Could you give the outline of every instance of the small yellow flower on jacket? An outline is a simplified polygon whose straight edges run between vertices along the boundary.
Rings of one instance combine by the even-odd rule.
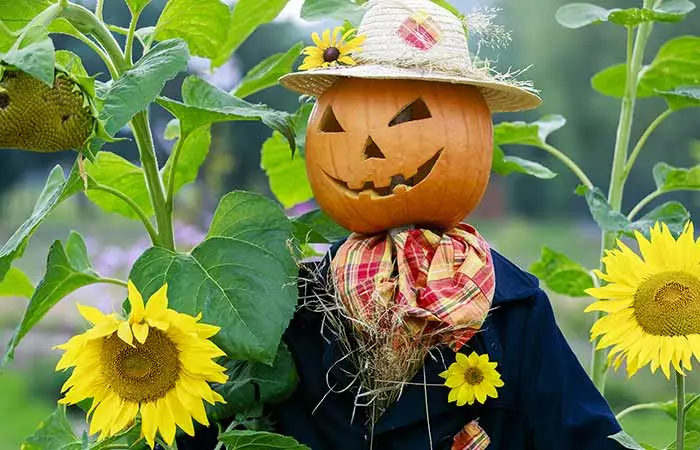
[[[438,375],[446,380],[444,385],[451,389],[448,398],[448,402],[456,402],[457,406],[462,406],[466,404],[472,405],[476,401],[482,404],[486,402],[487,397],[498,398],[497,388],[504,385],[500,375],[496,370],[497,363],[489,361],[488,355],[479,355],[474,352],[467,356],[461,353],[456,353],[456,361],[445,371]]]
[[[356,61],[349,55],[355,52],[359,52],[365,40],[365,36],[357,36],[348,41],[348,39],[355,31],[355,29],[350,29],[341,35],[343,27],[337,27],[333,30],[332,37],[330,29],[324,31],[321,38],[318,33],[315,32],[311,35],[315,45],[306,47],[302,52],[306,56],[299,70],[305,70],[332,67],[340,64],[349,66],[356,65]]]

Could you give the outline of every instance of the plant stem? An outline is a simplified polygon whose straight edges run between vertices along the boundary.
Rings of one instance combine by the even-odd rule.
[[[128,283],[118,279],[112,278],[100,278],[99,280],[101,283],[117,285],[125,288],[128,287]]]
[[[165,192],[158,168],[148,116],[148,111],[142,111],[135,116],[130,123],[131,128],[137,143],[143,170],[144,170],[146,181],[158,228],[158,237],[156,245],[172,250],[174,250],[174,240],[172,222],[172,216],[168,211],[166,205]]]
[[[609,191],[608,196],[608,201],[614,211],[621,211],[625,179],[625,170],[631,133],[640,72],[647,42],[652,29],[652,22],[646,22],[638,26],[636,38],[635,40],[632,27],[628,27],[627,52],[627,72],[625,93],[622,102],[614,152]],[[607,353],[604,349],[596,350],[600,337],[593,341],[593,354],[590,372],[593,382],[600,392],[604,394],[607,370]],[[602,232],[601,260],[606,250],[614,248],[616,244],[617,232]],[[654,5],[654,0],[644,0],[644,7],[648,8]],[[598,311],[595,315],[595,320],[600,319],[603,314]]]
[[[223,432],[218,433],[220,434],[225,433],[231,431],[241,424],[239,421],[234,419]],[[215,450],[221,450],[223,447],[224,443],[220,441],[219,441],[217,445],[214,449]]]
[[[690,401],[686,402],[685,406],[684,407],[685,412],[687,412],[693,405],[695,403],[699,400],[700,400],[700,394],[696,394]]]
[[[676,405],[677,412],[676,443],[676,449],[683,450],[684,446],[685,424],[685,380],[684,375],[676,371],[676,392],[677,396]]]
[[[126,37],[125,50],[125,59],[127,63],[131,66],[133,64],[132,57],[133,48],[133,44],[137,23],[141,14],[132,14],[132,16],[129,29]]]
[[[89,10],[79,5],[70,2],[63,12],[63,16],[77,29],[84,34],[93,36],[100,44],[104,49],[111,60],[118,75],[129,69],[121,49],[114,37],[99,18]]]
[[[189,134],[181,135],[177,141],[170,157],[172,161],[167,177],[166,184],[167,193],[166,208],[168,212],[172,215],[174,208],[175,182],[175,177],[176,169],[179,159],[184,141],[189,137]]]
[[[655,129],[667,118],[672,114],[673,110],[667,109],[652,122],[640,138],[632,152],[627,162],[624,173],[624,179],[626,180],[630,173],[635,163],[638,156],[646,143],[646,142]]]
[[[582,169],[572,160],[562,152],[558,149],[550,145],[551,144],[544,143],[544,145],[539,147],[554,156],[562,162],[578,177],[581,182],[589,188],[593,188],[593,184]]]
[[[644,404],[639,404],[631,406],[625,409],[616,415],[616,420],[619,421],[624,417],[631,413],[636,411],[647,410],[663,410],[658,403],[642,403]]]
[[[117,78],[119,74],[111,59],[103,49],[97,44],[82,33],[78,32],[78,34],[71,35],[82,42],[89,47],[101,58],[108,70],[110,74],[113,79]]]
[[[104,0],[97,0],[95,14],[97,18],[98,18],[100,22],[104,22],[103,16],[103,12]]]
[[[652,201],[664,194],[672,192],[683,191],[697,191],[697,189],[687,188],[675,188],[677,189],[661,190],[656,190],[652,192],[642,199],[632,210],[628,215],[627,218],[631,220],[635,218],[640,211]]]
[[[145,213],[132,199],[122,192],[109,186],[104,185],[97,183],[89,185],[89,190],[95,190],[109,193],[125,202],[138,216],[146,229],[153,244],[156,245],[158,238],[158,234],[154,228],[148,217]]]

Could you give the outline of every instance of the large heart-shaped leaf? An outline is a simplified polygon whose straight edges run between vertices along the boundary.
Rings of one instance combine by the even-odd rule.
[[[594,287],[593,281],[589,272],[586,268],[572,260],[567,255],[555,251],[545,246],[542,249],[541,259],[530,267],[530,271],[536,276],[546,283],[549,288],[554,292],[573,297],[583,297],[588,295],[584,290]]]
[[[139,112],[145,110],[160,94],[166,82],[174,78],[180,72],[186,69],[189,55],[186,43],[179,39],[171,39],[159,43],[149,50],[135,65],[107,87],[104,97],[100,118],[104,121],[105,129],[110,135],[114,135]]]
[[[31,436],[26,439],[21,446],[21,450],[81,450],[83,447],[82,443],[75,435],[67,418],[66,413],[65,405],[59,405],[55,411],[40,423],[38,427]]]
[[[218,122],[231,121],[259,120],[286,137],[293,149],[295,145],[292,118],[288,113],[274,110],[264,105],[255,105],[236,98],[199,78],[192,76],[183,81],[182,92],[184,103],[165,98],[158,99],[158,103],[179,119],[181,134],[186,135],[203,126]]]
[[[208,416],[216,420],[224,419],[232,416],[238,412],[252,408],[258,404],[277,403],[287,398],[295,390],[298,380],[295,367],[290,351],[284,345],[280,345],[279,351],[272,366],[256,362],[236,360],[229,360],[224,364],[227,370],[228,381],[224,384],[215,384],[211,387],[225,398],[226,404],[207,405]]]
[[[273,363],[282,334],[295,309],[297,294],[295,282],[296,268],[288,243],[292,236],[292,226],[279,206],[259,195],[243,192],[234,192],[223,197],[216,212],[207,238],[189,254],[176,253],[160,248],[149,249],[134,265],[130,277],[147,298],[165,283],[169,283],[169,301],[172,308],[190,315],[203,314],[203,321],[220,326],[221,330],[213,339],[232,359],[249,359],[269,364]]]
[[[235,430],[219,434],[219,440],[225,444],[228,450],[240,450],[247,449],[254,450],[258,449],[281,450],[311,450],[306,446],[301,444],[291,437],[263,431],[243,430]]]
[[[71,232],[65,246],[59,241],[55,241],[49,251],[46,272],[43,278],[38,284],[20,323],[16,329],[9,343],[3,362],[3,365],[13,358],[14,350],[21,340],[52,307],[68,294],[82,287],[100,282],[101,278],[92,270],[84,241],[79,233]]]
[[[270,22],[275,19],[286,5],[288,0],[238,0],[236,4],[228,26],[228,35],[220,50],[219,55],[213,59],[214,66],[219,66],[226,62],[232,53],[261,25]]]
[[[293,223],[295,227],[294,235],[297,240],[302,243],[331,243],[345,238],[349,236],[351,232],[336,224],[327,214],[325,214],[322,210],[318,209],[294,218]]]
[[[51,172],[48,178],[31,215],[16,231],[0,249],[0,280],[2,280],[9,269],[13,260],[21,257],[30,238],[40,224],[55,208],[59,204],[81,190],[82,182],[76,163],[67,179],[64,178],[63,169],[57,165]]]
[[[154,37],[158,40],[177,38],[183,39],[187,44],[191,54],[211,59],[219,56],[226,41],[229,31],[231,13],[228,6],[220,0],[168,0],[156,24]]]
[[[294,63],[300,55],[303,45],[302,43],[297,43],[286,52],[272,55],[265,59],[249,71],[245,75],[236,88],[232,89],[232,95],[239,98],[244,98],[254,94],[264,89],[277,85],[278,79],[292,71]]]

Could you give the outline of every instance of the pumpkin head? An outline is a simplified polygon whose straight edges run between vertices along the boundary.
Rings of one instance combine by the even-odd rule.
[[[374,233],[406,225],[411,225],[439,229],[449,229],[459,223],[479,203],[488,183],[492,162],[493,128],[490,111],[479,90],[472,86],[410,80],[385,80],[348,78],[338,82],[318,99],[309,121],[306,140],[306,165],[312,189],[321,208],[339,224],[356,233]]]

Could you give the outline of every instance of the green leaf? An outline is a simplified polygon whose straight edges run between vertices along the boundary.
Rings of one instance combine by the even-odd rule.
[[[645,450],[645,448],[641,446],[629,435],[625,431],[621,431],[613,435],[608,436],[608,438],[616,441],[620,444],[625,448],[633,450]]]
[[[53,4],[56,0],[24,0],[20,1],[14,0],[0,0],[0,20],[12,30],[19,30],[40,13]]]
[[[55,241],[49,251],[46,272],[43,278],[38,284],[21,321],[10,340],[3,362],[3,366],[13,358],[14,350],[21,340],[52,307],[68,294],[82,287],[100,282],[100,276],[92,270],[83,238],[76,232],[71,232],[64,247],[61,241]]]
[[[610,11],[606,9],[596,5],[588,3],[573,3],[562,6],[558,9],[555,16],[558,23],[567,28],[576,29],[592,24],[599,23],[607,21]]]
[[[50,86],[54,85],[55,56],[53,42],[49,37],[46,27],[36,25],[24,30],[20,36],[6,53],[0,55],[0,61],[14,66],[40,80]]]
[[[346,19],[355,24],[359,23],[365,12],[364,8],[349,0],[305,0],[301,10],[301,18],[308,21],[318,21],[330,19],[341,20],[341,21]]]
[[[12,261],[21,257],[30,238],[39,225],[53,210],[56,206],[82,189],[82,184],[76,163],[67,179],[64,179],[63,171],[60,166],[56,166],[51,172],[42,191],[31,215],[16,231],[0,249],[0,280],[2,280],[10,268]]]
[[[326,214],[322,210],[318,209],[294,218],[292,220],[295,228],[294,235],[297,240],[302,243],[331,243],[345,238],[350,235],[349,231],[338,225]]]
[[[291,117],[288,113],[274,110],[264,105],[254,105],[232,96],[201,79],[191,75],[183,82],[182,91],[184,103],[165,98],[158,99],[158,103],[180,120],[181,134],[189,134],[194,130],[203,126],[218,122],[248,120],[260,120],[274,130],[283,134],[294,148],[295,146],[293,126]]]
[[[179,120],[176,118],[170,120],[166,126],[165,130],[163,135],[164,139],[169,140],[169,141],[179,139],[180,135],[180,125]]]
[[[530,271],[536,276],[546,283],[550,290],[557,293],[574,297],[581,297],[588,296],[584,290],[594,287],[593,281],[589,272],[586,268],[570,259],[567,255],[555,251],[545,246],[542,249],[542,255],[539,261],[535,263],[530,267]]]
[[[152,0],[125,0],[129,9],[133,15],[139,15],[143,10]],[[167,5],[166,8],[167,10]]]
[[[195,315],[202,312],[204,321],[221,327],[221,331],[212,340],[233,359],[248,359],[270,364],[274,361],[282,334],[295,310],[297,295],[295,282],[296,265],[288,244],[292,236],[292,225],[278,205],[260,195],[244,192],[233,192],[223,197],[215,213],[207,239],[188,254],[175,253],[161,248],[152,248],[142,255],[133,267],[130,277],[147,298],[165,283],[169,284],[169,307],[184,313]]]
[[[218,57],[222,53],[222,48],[226,42],[229,31],[231,13],[228,6],[220,0],[168,0],[164,9],[156,25],[154,37],[158,40],[177,38],[183,39],[187,43],[190,53],[194,55],[212,59]]]
[[[544,116],[538,120],[530,123],[522,122],[501,122],[494,127],[494,145],[515,144],[530,145],[539,147],[543,146],[551,133],[560,129],[566,124],[566,120],[563,116],[554,114]]]
[[[177,193],[183,186],[196,180],[201,166],[204,162],[208,154],[211,143],[211,135],[210,126],[204,126],[191,132],[186,138],[180,151],[180,155],[174,176],[175,183],[174,190]],[[169,180],[170,172],[173,163],[170,157],[161,171],[161,175],[166,186]]]
[[[593,218],[603,231],[620,232],[629,229],[630,221],[622,213],[613,210],[602,191],[598,188],[590,189],[582,185],[577,190],[577,194],[585,197],[590,211]]]
[[[290,437],[264,431],[242,430],[233,430],[219,435],[219,440],[225,444],[228,450],[255,450],[259,449],[280,450],[310,450],[308,447],[299,443],[294,439]]]
[[[16,267],[11,267],[1,282],[0,280],[0,297],[18,297],[31,298],[34,291],[34,287],[26,274]]]
[[[660,162],[655,165],[653,169],[653,177],[656,185],[659,190],[666,192],[677,190],[700,190],[700,165],[689,168],[680,168],[674,167],[664,162]]]
[[[234,10],[228,25],[228,35],[217,57],[213,59],[214,68],[220,66],[227,61],[232,53],[261,25],[270,22],[275,19],[286,5],[288,0],[238,0],[235,5]]]
[[[105,129],[112,136],[131,120],[135,114],[146,109],[158,96],[166,83],[186,68],[189,56],[185,42],[178,39],[162,41],[152,48],[129,70],[107,88],[100,117],[105,123]]]
[[[678,110],[691,107],[700,107],[700,87],[682,87],[669,91],[657,91],[657,94],[661,95],[666,101],[670,109],[674,110]]]
[[[144,176],[143,170],[115,153],[103,151],[97,154],[94,162],[85,161],[86,172],[92,180],[100,184],[113,188],[122,192],[130,198],[149,216],[153,215],[152,207]],[[139,216],[121,199],[108,192],[90,189],[87,193],[88,198],[106,212],[119,214],[132,219],[139,220]]]
[[[21,450],[82,450],[82,442],[76,437],[66,416],[66,410],[64,405],[59,405],[55,411],[40,423],[38,427],[31,436],[26,439],[21,446]]]
[[[683,204],[675,201],[670,201],[654,209],[638,220],[633,222],[626,233],[631,235],[634,230],[638,231],[649,238],[651,228],[658,222],[662,222],[667,225],[674,236],[679,236],[683,231],[690,218],[690,214]]]
[[[681,36],[665,43],[649,66],[645,67],[641,76],[637,94],[639,98],[643,98],[661,95],[660,92],[672,91],[680,87],[700,85],[700,37],[694,36]],[[592,80],[592,85],[598,92],[611,97],[622,98],[624,94],[626,75],[626,69],[624,63],[605,69],[594,76]]]
[[[299,153],[291,155],[288,143],[283,136],[275,132],[272,137],[268,138],[262,146],[262,152],[261,165],[268,177],[271,191],[285,208],[289,208],[312,199],[313,195],[307,176],[305,161]]]
[[[314,197],[308,180],[305,163],[302,152],[297,153],[291,152],[288,143],[281,134],[276,132],[263,143],[261,165],[267,174],[272,192],[281,203],[287,208],[308,201]],[[308,118],[313,107],[313,104],[304,104],[293,117],[297,147],[303,150]]]
[[[241,411],[251,408],[260,403],[277,403],[286,399],[295,390],[298,380],[295,367],[290,351],[282,344],[272,366],[256,362],[235,360],[229,360],[224,364],[227,369],[228,382],[221,384],[213,384],[212,388],[224,397],[226,404],[207,405],[208,416],[215,420],[221,420],[232,416]]]
[[[665,22],[669,23],[681,21],[685,18],[685,15],[694,9],[694,5],[690,2],[682,0],[680,1],[673,1],[667,2],[659,7],[654,9],[642,8],[633,8],[621,10],[611,10],[607,20],[618,25],[629,27],[633,27],[646,22]],[[693,7],[688,9],[689,4]]]
[[[293,65],[301,53],[304,44],[300,42],[291,47],[287,52],[272,55],[265,59],[249,71],[242,79],[237,87],[232,90],[232,95],[239,98],[244,98],[254,94],[264,89],[277,85],[279,78],[287,74],[293,70]]]
[[[66,50],[59,50],[55,52],[56,56],[56,64],[64,69],[69,73],[77,77],[89,77],[88,73],[84,67],[81,59],[78,55]]]
[[[492,170],[499,175],[505,176],[515,172],[522,173],[543,179],[550,179],[558,175],[539,163],[513,156],[505,156],[500,147],[494,146],[494,153]]]

